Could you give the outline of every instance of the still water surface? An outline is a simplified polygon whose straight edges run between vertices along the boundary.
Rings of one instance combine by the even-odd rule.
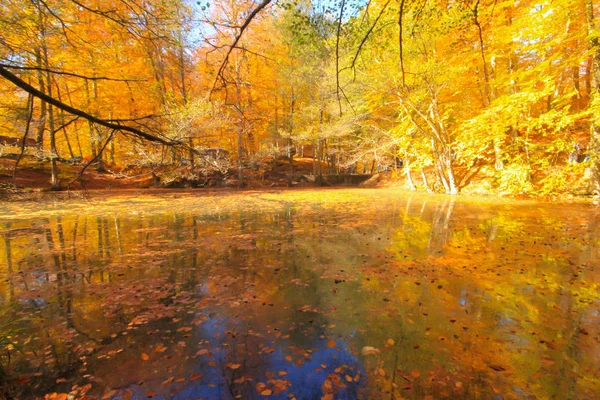
[[[255,399],[383,399],[525,399],[593,399],[600,398],[600,211],[597,206],[582,204],[565,205],[409,195],[394,191],[349,189],[269,192],[166,192],[159,195],[95,195],[93,199],[0,205],[0,339],[2,343],[0,382],[4,395],[28,400],[57,392],[94,398]]]

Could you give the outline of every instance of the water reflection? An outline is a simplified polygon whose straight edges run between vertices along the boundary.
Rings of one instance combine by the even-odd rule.
[[[190,196],[157,198],[150,206],[128,206],[130,199],[108,209],[90,206],[88,213],[54,209],[47,217],[4,218],[1,290],[6,353],[2,357],[2,388],[7,396],[30,398],[54,392],[109,398],[321,398],[526,398],[596,398],[600,389],[599,294],[597,209],[581,205],[549,206],[531,203],[482,204],[441,197],[405,197],[380,191],[337,191],[302,194],[258,195],[229,199],[225,196],[209,207]]]

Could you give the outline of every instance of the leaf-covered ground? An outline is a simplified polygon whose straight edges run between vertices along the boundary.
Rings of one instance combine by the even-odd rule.
[[[472,200],[467,198],[411,196],[392,190],[340,189],[260,192],[216,192],[205,196],[192,192],[171,192],[153,195],[97,196],[93,199],[0,205],[0,297],[1,383],[4,397],[129,399],[158,398],[194,399],[233,398],[323,399],[554,398],[595,399],[600,392],[600,228],[600,211],[595,205]]]

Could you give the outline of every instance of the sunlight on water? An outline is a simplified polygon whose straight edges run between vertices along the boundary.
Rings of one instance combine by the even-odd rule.
[[[349,189],[270,192],[223,192],[208,194],[166,192],[155,196],[100,196],[88,200],[0,205],[1,339],[3,343],[1,383],[6,393],[19,398],[42,397],[51,392],[103,398],[305,398],[484,398],[596,398],[600,390],[599,209],[588,205],[553,205],[530,202],[478,201],[461,198],[411,196],[394,191]]]

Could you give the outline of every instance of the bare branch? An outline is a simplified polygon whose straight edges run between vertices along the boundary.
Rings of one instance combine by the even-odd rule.
[[[211,97],[216,87],[217,82],[222,76],[223,71],[226,66],[228,62],[229,57],[234,48],[236,47],[244,32],[251,22],[261,10],[265,8],[272,0],[263,0],[248,16],[242,25],[241,25],[239,33],[235,37],[234,41],[227,51],[226,55],[221,64],[216,76],[212,87],[209,93],[209,98]]]
[[[377,16],[375,20],[361,41],[353,59],[350,68],[354,69],[356,61],[361,51],[363,46],[377,24],[380,18],[386,9],[391,0],[388,0],[384,5]]]
[[[113,130],[110,134],[109,136],[102,147],[98,152],[95,157],[93,157],[90,161],[85,164],[78,174],[76,178],[75,178],[70,182],[69,182],[67,186],[67,190],[69,190],[71,185],[81,179],[85,170],[99,158],[103,153],[105,149],[108,144],[112,139],[114,135],[115,131]],[[83,184],[82,182],[82,186],[83,188]]]
[[[38,67],[29,67],[13,65],[6,64],[0,63],[0,67],[11,69],[21,70],[28,71],[41,71],[46,72],[57,75],[62,75],[74,77],[93,81],[96,80],[102,80],[122,82],[139,82],[146,81],[146,79],[125,79],[115,78],[100,76],[87,76],[69,72],[61,71]]]

